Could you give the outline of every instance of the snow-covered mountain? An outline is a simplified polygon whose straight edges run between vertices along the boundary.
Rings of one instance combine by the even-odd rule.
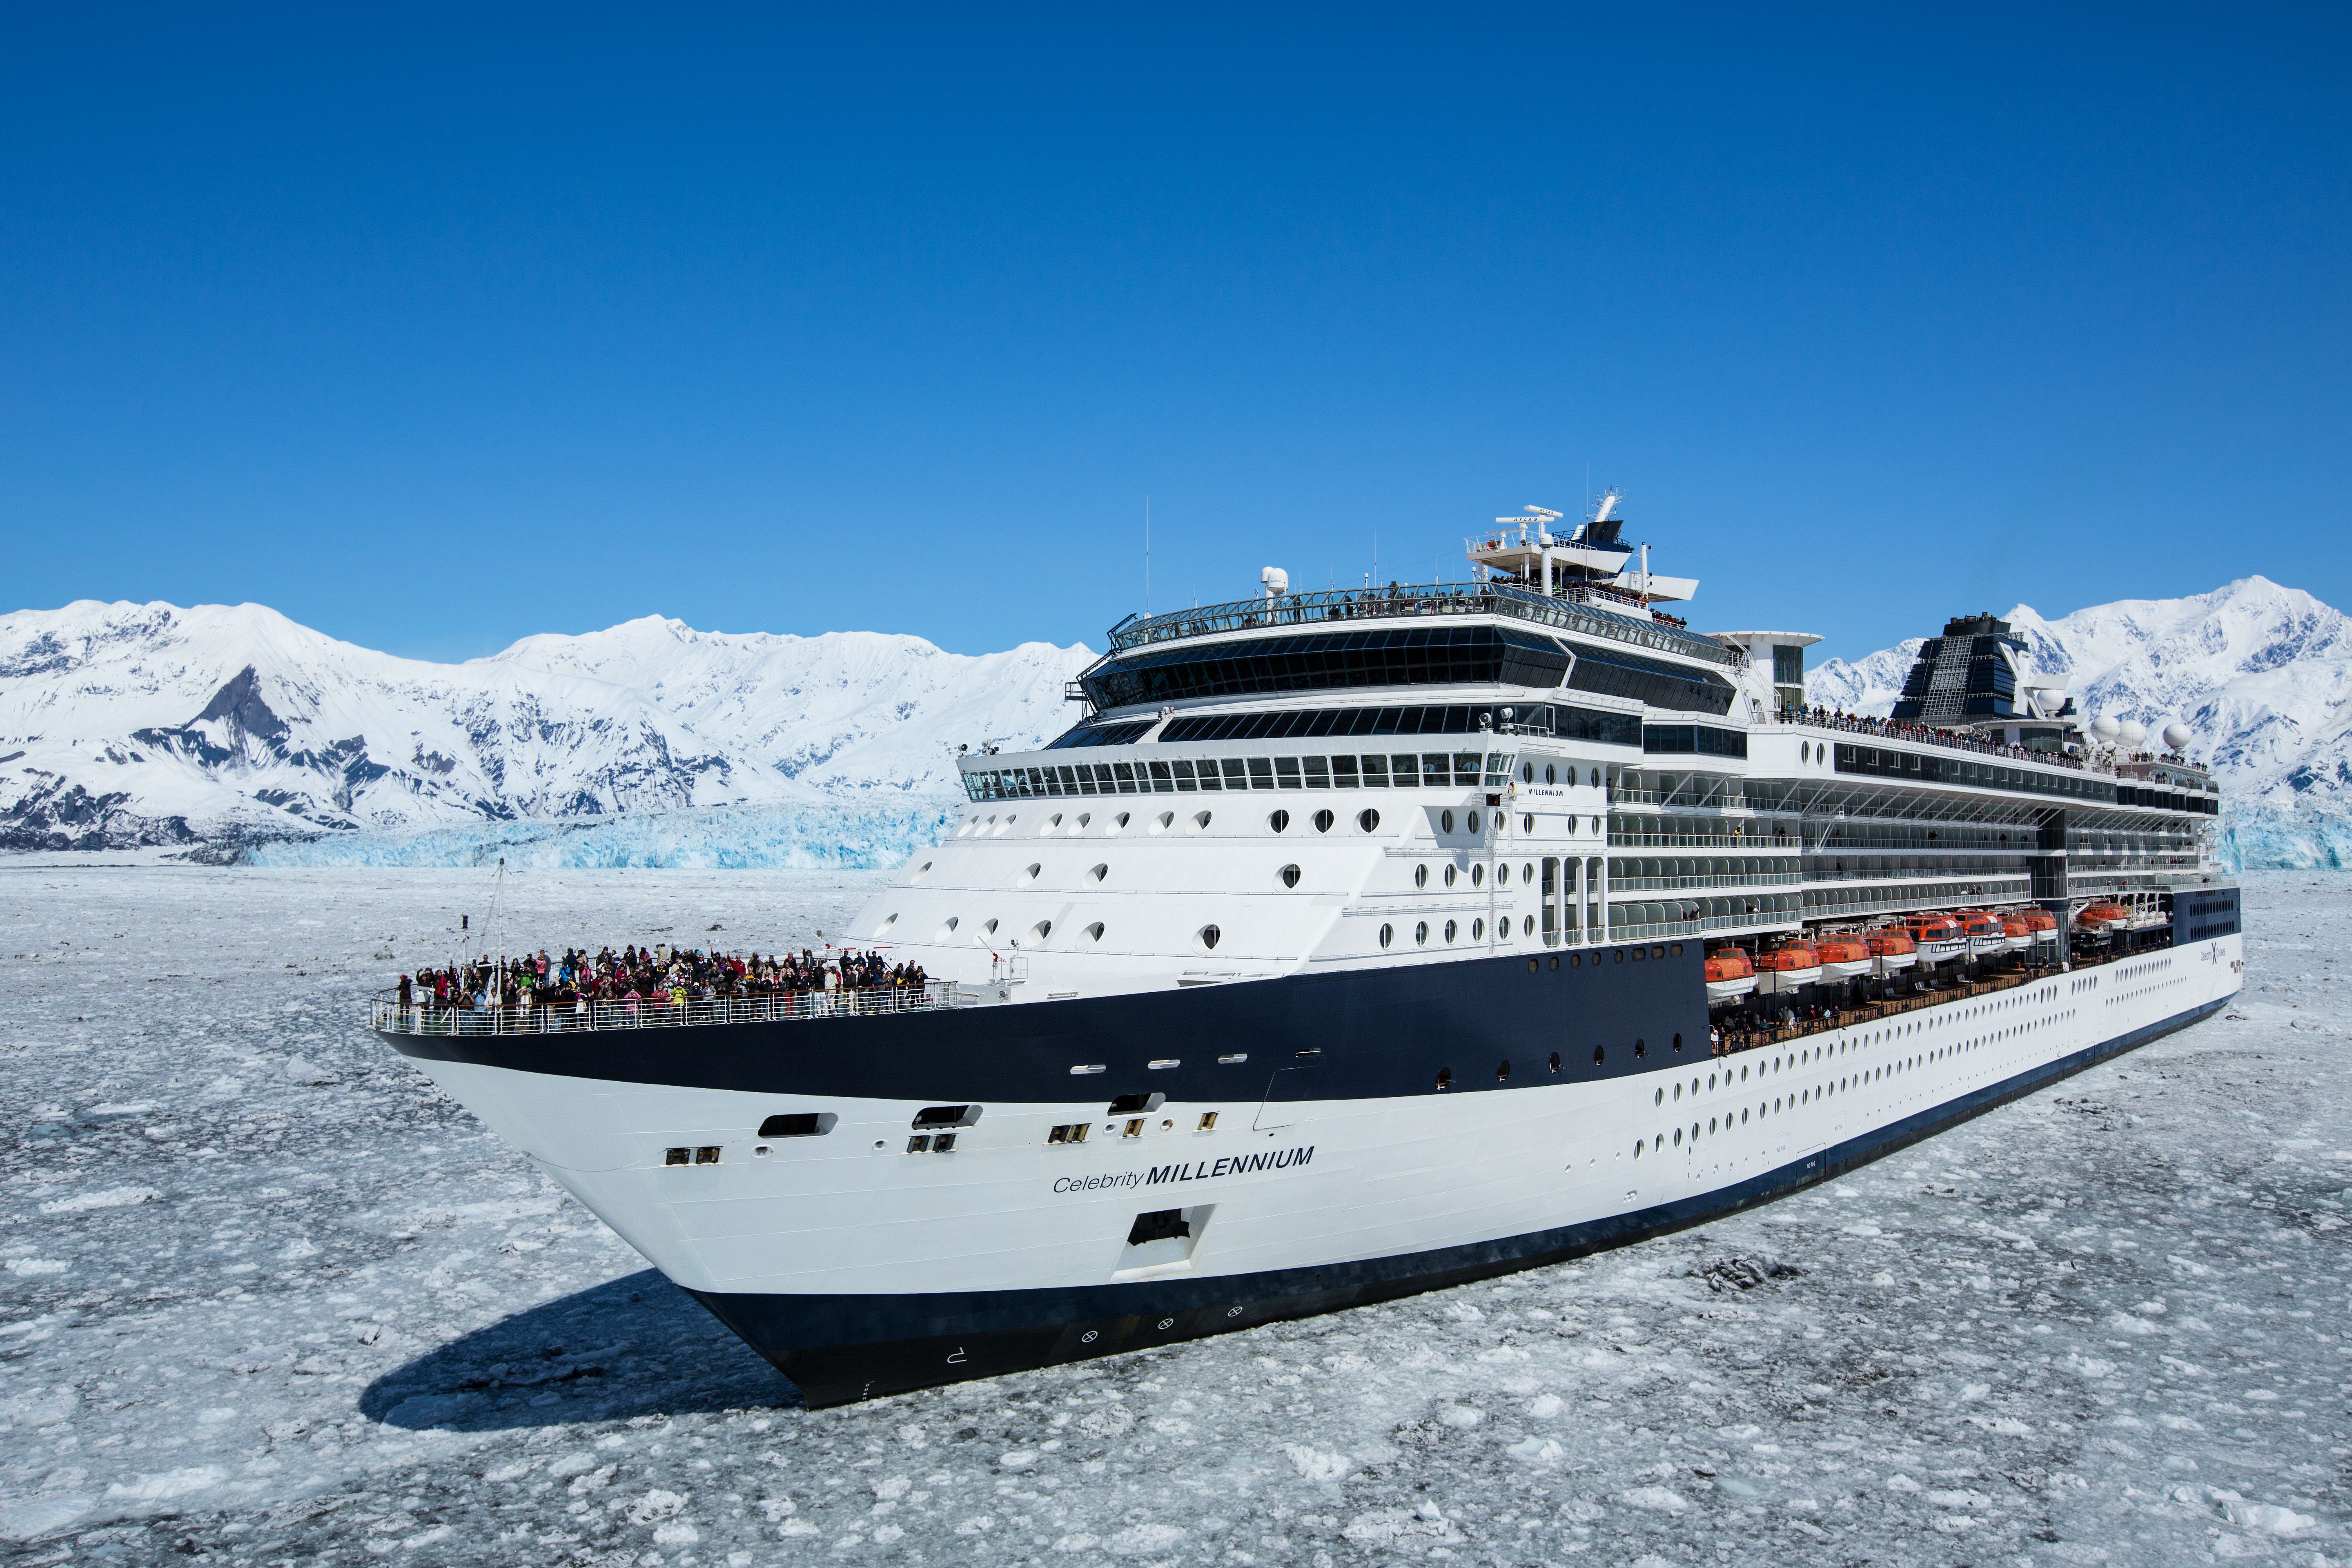
[[[818,806],[884,794],[933,799],[956,788],[950,743],[997,738],[1027,746],[1067,725],[1061,684],[1092,659],[1087,649],[1035,644],[978,658],[949,654],[918,638],[857,632],[807,637],[707,633],[652,616],[580,637],[537,636],[488,658],[449,666],[400,658],[329,638],[265,607],[83,603],[0,616],[0,847],[50,848],[283,839],[355,830],[398,831],[700,807]]]
[[[2223,782],[2227,847],[2249,866],[2352,865],[2352,619],[2305,593],[2252,575],[2207,594],[2170,600],[2133,600],[2081,609],[2054,621],[2021,604],[2005,616],[2029,644],[2036,670],[2063,676],[2083,712],[2140,721],[2153,731],[2176,719],[2194,731],[2191,754],[2212,763]],[[1856,661],[1829,659],[1808,676],[1811,700],[1836,709],[1879,714],[1889,711],[1922,639],[1914,638]]]

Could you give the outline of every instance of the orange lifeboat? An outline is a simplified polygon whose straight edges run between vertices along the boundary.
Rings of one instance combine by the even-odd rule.
[[[2000,917],[2007,945],[2011,950],[2022,950],[2031,947],[2033,938],[2032,931],[2021,912],[2005,911]]]
[[[2058,937],[2058,921],[2049,911],[2037,908],[2023,911],[2022,917],[2035,942],[2055,942]]]
[[[1900,927],[1885,926],[1872,929],[1864,933],[1865,943],[1883,973],[1890,973],[1914,966],[1917,962],[1916,945],[1911,935]]]
[[[1813,944],[1821,961],[1824,979],[1841,979],[1870,974],[1874,967],[1869,945],[1860,935],[1851,932],[1832,932],[1818,936]]]
[[[1759,988],[1775,993],[1791,992],[1822,979],[1822,963],[1819,953],[1811,943],[1798,940],[1787,942],[1763,953],[1757,961]]]
[[[1724,1000],[1752,993],[1757,989],[1758,982],[1755,969],[1746,951],[1736,945],[1727,945],[1710,951],[1705,961],[1705,977],[1710,1000]]]
[[[2091,933],[2100,933],[2125,929],[2129,923],[2129,911],[2125,906],[2111,901],[2103,900],[2090,903],[2075,915],[2076,928]]]
[[[1958,916],[1961,931],[1972,954],[1980,955],[2004,951],[2007,946],[2006,935],[1998,918],[1984,910],[1963,910]]]
[[[1940,963],[1966,953],[1966,942],[1958,921],[1941,911],[1911,916],[1906,927],[1916,946],[1918,953],[1931,963]]]

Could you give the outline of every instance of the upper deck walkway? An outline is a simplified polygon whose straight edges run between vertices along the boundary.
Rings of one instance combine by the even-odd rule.
[[[1336,624],[1382,619],[1476,615],[1502,616],[1738,669],[1748,662],[1745,652],[1680,627],[1591,605],[1601,601],[1601,595],[1579,588],[1549,596],[1526,587],[1484,583],[1303,593],[1189,608],[1147,618],[1130,617],[1113,627],[1109,635],[1111,656],[1161,641],[1243,630],[1291,626],[1329,629]]]
[[[436,1006],[429,1004],[401,1005],[394,992],[379,993],[371,1003],[370,1027],[377,1032],[423,1036],[541,1034],[831,1019],[948,1010],[978,1004],[978,993],[951,981],[931,981],[919,985],[887,985],[672,1002],[661,996],[637,1001],[583,1001],[555,1005]]]

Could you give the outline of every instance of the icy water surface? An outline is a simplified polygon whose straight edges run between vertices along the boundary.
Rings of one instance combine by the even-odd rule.
[[[0,1247],[0,1552],[21,1563],[2172,1563],[2259,1556],[2307,1563],[2347,1557],[2347,1190],[2352,1180],[2343,986],[2352,883],[2287,872],[2251,879],[2250,990],[2232,1012],[1808,1194],[1671,1238],[1504,1280],[1152,1352],[819,1413],[590,1216],[362,1031],[362,994],[446,948],[458,912],[485,910],[485,873],[0,865],[0,1100],[6,1132]],[[512,879],[507,926],[515,945],[654,939],[778,947],[836,927],[871,882],[815,873],[554,872]]]

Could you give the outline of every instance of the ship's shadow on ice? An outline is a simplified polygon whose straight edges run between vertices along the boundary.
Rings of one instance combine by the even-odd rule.
[[[482,1432],[700,1411],[797,1405],[801,1397],[791,1384],[657,1271],[649,1269],[516,1313],[413,1360],[372,1383],[359,1398],[362,1414],[392,1427]]]

